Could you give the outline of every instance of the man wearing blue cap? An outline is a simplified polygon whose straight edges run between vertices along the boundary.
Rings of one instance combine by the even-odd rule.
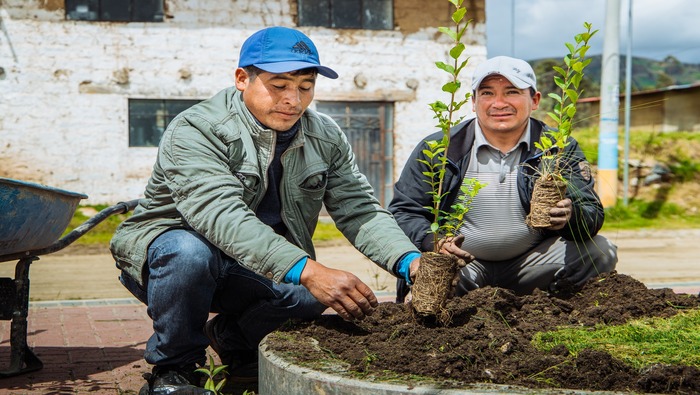
[[[440,247],[443,251],[457,255],[468,263],[461,270],[456,292],[458,296],[479,287],[494,286],[513,290],[519,294],[527,294],[538,288],[553,291],[578,287],[594,276],[614,269],[617,261],[616,246],[598,233],[604,222],[604,211],[594,187],[589,164],[575,139],[571,138],[564,154],[568,187],[567,195],[550,212],[551,226],[544,231],[532,230],[525,222],[542,153],[533,145],[548,128],[544,123],[531,117],[531,113],[538,108],[541,94],[536,87],[536,76],[530,65],[523,60],[504,56],[489,59],[476,67],[472,81],[474,118],[457,125],[452,130],[444,184],[448,193],[440,209],[448,211],[459,194],[464,178],[475,178],[488,185],[477,194],[455,240],[448,240]],[[442,131],[425,138],[411,154],[394,189],[394,196],[389,208],[402,228],[418,248],[424,251],[433,251],[433,238],[429,234],[432,218],[424,207],[431,205],[431,196],[428,192],[429,184],[422,182],[426,170],[422,164],[428,159],[423,155],[425,142],[442,139]],[[403,279],[397,281],[397,301],[402,301],[409,290]]]
[[[145,360],[154,366],[140,394],[211,394],[202,388],[193,371],[206,360],[205,350],[210,344],[229,368],[231,391],[257,388],[257,346],[261,339],[289,319],[314,319],[329,306],[346,320],[363,319],[378,303],[371,289],[350,272],[328,268],[315,260],[312,237],[323,205],[347,239],[376,264],[409,282],[419,263],[419,253],[386,210],[377,201],[365,176],[358,171],[353,152],[343,132],[331,118],[307,108],[313,99],[317,74],[336,79],[336,72],[320,64],[318,53],[312,41],[298,30],[275,26],[256,32],[243,43],[233,86],[179,114],[165,130],[148,186],[134,214],[117,228],[110,247],[120,269],[122,283],[147,306],[155,332],[146,345]],[[210,312],[218,314],[207,322]]]

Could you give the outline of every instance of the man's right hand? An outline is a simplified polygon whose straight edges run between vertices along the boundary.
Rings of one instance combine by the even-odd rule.
[[[460,234],[454,237],[449,237],[443,238],[438,241],[438,251],[443,254],[451,254],[462,260],[466,263],[472,262],[475,258],[471,253],[462,249],[461,246],[464,241],[465,236]]]
[[[316,261],[308,259],[300,278],[300,284],[306,287],[317,300],[336,311],[345,320],[351,321],[356,319],[360,320],[371,313],[373,308],[377,306],[378,302],[372,290],[357,277],[351,273],[345,271],[328,268]]]

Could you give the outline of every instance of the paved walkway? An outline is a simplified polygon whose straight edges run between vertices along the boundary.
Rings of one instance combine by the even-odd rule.
[[[151,370],[142,357],[146,339],[151,335],[150,322],[142,305],[127,295],[116,280],[116,271],[108,255],[52,255],[43,257],[32,265],[31,274],[32,281],[31,294],[34,301],[30,305],[28,324],[28,344],[45,364],[42,370],[9,378],[0,378],[0,394],[136,394],[143,383],[142,374]],[[618,244],[620,256],[618,271],[633,276],[652,288],[669,287],[680,293],[697,293],[700,289],[700,269],[697,265],[697,258],[700,254],[700,230],[645,233],[625,232],[607,235]],[[343,245],[318,249],[319,260],[330,266],[348,268],[375,290],[382,301],[393,300],[393,279],[376,268],[352,248]],[[6,369],[10,353],[10,321],[0,321],[0,370]],[[12,277],[13,262],[0,264],[0,277]],[[62,296],[75,300],[57,300]],[[59,271],[67,271],[67,275],[61,275]],[[90,276],[88,281],[82,276]]]

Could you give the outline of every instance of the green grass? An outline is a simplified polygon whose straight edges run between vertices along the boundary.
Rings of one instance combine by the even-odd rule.
[[[80,245],[103,245],[107,246],[118,225],[131,214],[120,214],[111,216],[106,219],[73,243]],[[343,235],[338,231],[333,222],[321,220],[318,224],[313,239],[315,243],[333,242],[344,239]],[[92,216],[83,214],[83,211],[91,211],[98,212],[108,206],[103,205],[98,205],[94,206],[80,206],[76,212],[64,233],[64,235],[83,223]]]
[[[700,310],[689,310],[668,318],[652,318],[631,321],[624,325],[608,326],[599,326],[592,330],[587,328],[581,329],[562,329],[557,331],[538,333],[533,339],[533,343],[539,350],[548,351],[558,345],[563,345],[570,351],[573,356],[585,349],[593,349],[607,352],[631,366],[637,368],[641,368],[654,364],[673,364],[700,367]]]
[[[329,242],[344,239],[344,237],[341,232],[337,229],[332,221],[325,221],[323,220],[318,222],[313,238],[314,243],[321,242]]]
[[[603,230],[665,229],[683,229],[700,228],[700,214],[689,212],[676,204],[662,201],[632,201],[625,207],[622,203],[618,203],[616,206],[606,209],[606,215]]]
[[[74,242],[74,244],[85,245],[108,245],[113,234],[119,224],[131,214],[119,214],[113,215],[107,218]],[[98,212],[107,207],[106,205],[97,205],[93,206],[80,206],[73,217],[64,233],[64,235],[83,223],[89,219],[92,215],[86,215],[82,211],[91,211]]]

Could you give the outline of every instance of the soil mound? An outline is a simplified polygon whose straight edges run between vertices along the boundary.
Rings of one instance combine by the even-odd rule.
[[[591,280],[578,292],[566,295],[552,295],[539,291],[531,295],[518,296],[508,290],[486,287],[471,292],[466,296],[449,300],[447,307],[452,313],[451,324],[444,327],[417,322],[409,306],[392,303],[381,303],[372,316],[360,322],[349,323],[334,315],[326,315],[313,322],[289,324],[277,332],[282,336],[270,339],[269,347],[292,356],[301,364],[331,357],[345,361],[357,374],[375,377],[396,374],[427,377],[447,387],[470,383],[488,383],[518,385],[534,388],[554,388],[684,394],[700,393],[700,369],[687,366],[652,366],[639,371],[601,351],[586,350],[573,357],[563,345],[547,353],[539,351],[530,343],[534,334],[564,326],[592,327],[599,324],[621,324],[631,319],[646,317],[669,317],[683,309],[696,308],[700,305],[697,295],[675,294],[671,289],[650,289],[631,277],[613,272]],[[314,352],[309,350],[308,337],[319,343]]]

